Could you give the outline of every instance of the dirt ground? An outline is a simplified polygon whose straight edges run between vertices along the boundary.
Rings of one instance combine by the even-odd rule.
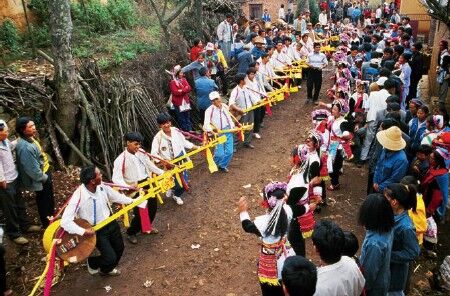
[[[122,275],[118,277],[89,276],[84,263],[68,267],[61,282],[53,287],[53,295],[213,295],[240,296],[260,294],[256,270],[258,251],[258,237],[243,232],[235,203],[243,195],[249,199],[251,218],[264,212],[259,204],[261,188],[270,180],[285,181],[290,168],[289,153],[294,145],[302,142],[311,126],[310,113],[313,109],[312,105],[304,106],[306,88],[298,92],[274,108],[272,117],[266,117],[261,133],[262,139],[252,141],[257,149],[251,150],[242,148],[235,154],[228,174],[219,173],[209,174],[205,161],[198,157],[194,159],[195,167],[190,173],[191,191],[184,196],[185,204],[180,207],[167,198],[159,208],[154,226],[159,229],[160,235],[139,235],[137,245],[131,245],[125,239],[125,251],[119,265]],[[325,218],[332,219],[345,229],[354,231],[362,243],[364,230],[355,223],[359,206],[365,197],[367,168],[359,168],[346,162],[341,180],[341,190],[328,194],[331,203],[315,219]],[[10,256],[8,280],[13,282],[17,295],[24,295],[31,290],[33,279],[44,269],[44,263],[39,261],[43,256],[40,240],[36,238],[32,245],[21,250],[17,247],[9,245],[13,252]],[[436,263],[422,259],[413,279],[414,295],[426,295],[419,292],[428,290],[424,274]],[[320,264],[309,239],[307,243],[307,257]],[[448,254],[448,238],[443,248],[439,255]],[[329,79],[324,79],[323,92],[331,83]],[[60,186],[70,187],[74,186],[60,181]],[[420,279],[424,283],[419,288],[416,284]],[[31,268],[23,263],[33,261]],[[24,261],[23,255],[31,259]],[[199,244],[199,248],[190,247]],[[251,184],[250,188],[242,187]],[[427,295],[437,295],[433,292]]]

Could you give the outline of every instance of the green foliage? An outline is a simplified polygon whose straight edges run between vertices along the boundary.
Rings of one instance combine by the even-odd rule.
[[[106,5],[102,4],[99,0],[93,0],[86,2],[84,7],[79,3],[72,3],[72,15],[75,25],[86,29],[93,33],[105,34],[116,31],[118,29],[127,29],[131,28],[137,24],[136,17],[135,7],[132,0],[109,0]]]
[[[49,25],[44,24],[37,26],[33,26],[31,27],[31,31],[33,35],[35,46],[38,48],[47,48],[51,46],[51,43],[50,30],[48,26]],[[27,31],[25,36],[26,42],[29,47],[31,47],[31,44],[28,44],[31,39]]]
[[[49,0],[30,0],[28,6],[34,13],[38,19],[39,23],[43,23],[47,24],[49,19],[49,15],[48,6]]]
[[[123,29],[127,29],[131,28],[137,24],[137,20],[135,10],[134,3],[129,0],[108,0],[107,8],[115,25]]]
[[[314,25],[318,23],[319,21],[320,7],[319,9],[318,1],[314,0],[309,0],[309,6],[311,14],[311,21],[313,24]]]
[[[0,47],[6,48],[8,50],[12,52],[18,52],[20,48],[20,37],[18,33],[17,29],[13,22],[9,20],[5,20],[0,26]]]

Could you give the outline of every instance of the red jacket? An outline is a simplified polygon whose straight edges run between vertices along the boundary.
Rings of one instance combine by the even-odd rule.
[[[191,87],[188,82],[185,78],[180,79],[182,80],[176,80],[174,79],[169,82],[169,85],[172,96],[172,101],[173,105],[177,107],[181,105],[183,100],[188,103],[190,103],[189,92],[191,91]]]
[[[190,53],[190,58],[192,62],[198,59],[198,55],[203,51],[203,47],[197,46],[195,46],[191,48]]]

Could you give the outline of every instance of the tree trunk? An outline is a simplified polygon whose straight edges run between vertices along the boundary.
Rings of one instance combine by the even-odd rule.
[[[49,0],[49,8],[50,18],[49,22],[51,31],[52,50],[54,58],[54,78],[56,93],[57,95],[55,104],[57,109],[54,115],[55,120],[70,139],[73,139],[76,123],[75,117],[78,109],[79,94],[80,90],[78,85],[76,69],[74,60],[72,56],[71,47],[72,23],[70,11],[70,4],[69,0]]]
[[[202,14],[203,16],[202,5],[202,1],[200,0],[194,0],[193,8],[194,10],[194,14],[198,29],[199,28],[203,28],[203,21]],[[202,35],[201,32],[198,32],[199,36],[201,39]]]

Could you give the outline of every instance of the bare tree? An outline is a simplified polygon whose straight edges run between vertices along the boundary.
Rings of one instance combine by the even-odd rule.
[[[422,4],[424,5],[427,10],[428,14],[432,17],[440,21],[445,24],[450,30],[450,6],[448,2],[448,0],[421,0]]]
[[[80,90],[77,78],[76,66],[71,51],[71,40],[73,27],[71,17],[69,0],[51,0],[48,7],[50,15],[49,21],[51,32],[52,51],[54,59],[54,78],[56,94],[56,99],[55,103],[57,110],[54,114],[54,118],[61,128],[71,140],[74,134],[76,124],[75,117],[77,113],[80,94]]]
[[[154,0],[148,0],[150,4],[155,12],[158,19],[160,25],[166,37],[169,33],[168,27],[183,11],[185,8],[191,4],[191,0],[182,0],[176,1],[176,5],[172,11],[168,11],[169,0],[164,0],[161,10],[159,3]]]

